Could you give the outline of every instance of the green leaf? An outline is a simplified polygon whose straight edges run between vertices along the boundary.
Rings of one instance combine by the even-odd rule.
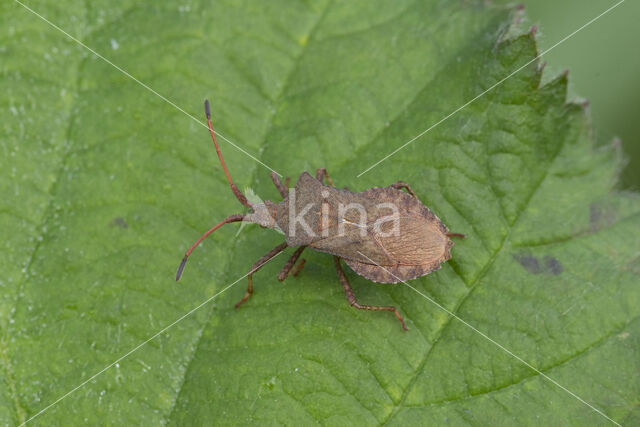
[[[226,215],[242,211],[229,189],[204,128],[16,3],[0,4],[2,113],[0,188],[0,228],[3,236],[0,285],[0,418],[7,424],[20,424],[65,396],[33,420],[37,424],[208,424],[212,423],[363,424],[608,424],[605,418],[405,286],[375,284],[347,271],[360,303],[398,306],[411,331],[405,334],[390,313],[358,311],[348,306],[328,255],[306,251],[307,265],[299,276],[279,283],[275,276],[288,255],[281,255],[255,275],[256,293],[237,312],[232,305],[244,294],[244,279],[69,395],[70,391],[248,272],[252,263],[282,240],[282,235],[253,226],[236,235],[238,224],[223,227],[193,253],[180,284],[174,281],[175,268],[191,242]],[[453,247],[453,257],[442,269],[411,284],[619,423],[634,423],[640,398],[639,196],[613,190],[620,163],[615,145],[595,146],[585,106],[566,102],[567,75],[542,80],[538,60],[360,178],[355,175],[538,55],[534,37],[521,22],[521,12],[473,2],[246,2],[186,2],[180,5],[133,1],[30,1],[28,5],[199,119],[203,98],[210,97],[217,130],[266,164],[288,177],[326,166],[336,184],[358,191],[404,179],[452,231],[468,234]],[[224,142],[222,148],[231,173],[240,188],[250,187],[263,199],[279,200],[265,168]]]

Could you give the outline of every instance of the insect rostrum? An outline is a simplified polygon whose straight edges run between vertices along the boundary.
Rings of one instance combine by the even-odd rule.
[[[248,221],[264,227],[279,230],[285,235],[285,241],[274,248],[253,264],[248,277],[248,288],[242,299],[235,305],[236,309],[253,294],[253,274],[272,258],[289,246],[298,248],[284,266],[278,276],[278,280],[283,281],[295,268],[296,262],[306,248],[333,255],[338,276],[350,305],[358,309],[392,311],[402,324],[403,330],[407,330],[404,320],[395,307],[359,305],[341,265],[341,259],[359,275],[378,283],[395,283],[417,278],[440,268],[441,264],[451,257],[450,250],[453,244],[449,237],[465,237],[460,234],[448,232],[447,227],[425,206],[421,203],[409,185],[400,181],[387,187],[374,188],[358,193],[335,188],[325,168],[316,170],[315,178],[305,171],[300,175],[294,188],[289,189],[274,171],[270,175],[283,200],[278,203],[267,201],[252,205],[233,182],[224,162],[212,125],[209,102],[205,100],[205,111],[210,132],[220,161],[234,195],[250,212],[246,214],[235,214],[229,216],[202,235],[185,254],[176,274],[176,281],[181,277],[187,259],[197,245],[208,236],[223,225],[231,222]]]

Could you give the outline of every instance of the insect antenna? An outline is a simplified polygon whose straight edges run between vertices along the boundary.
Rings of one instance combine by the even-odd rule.
[[[237,187],[232,180],[229,173],[223,158],[218,144],[216,138],[215,133],[213,129],[211,118],[210,105],[208,100],[205,100],[205,105],[204,103],[206,118],[207,116],[208,127],[214,143],[217,154],[231,188],[234,194],[241,204],[248,208],[252,207],[244,195]]]
[[[243,220],[246,216],[243,214],[235,214],[229,216],[206,232],[186,251],[185,255],[180,264],[177,271],[176,276],[176,281],[179,280],[183,272],[186,263],[189,256],[192,252],[202,241],[219,228],[223,225],[234,222],[238,222]]]

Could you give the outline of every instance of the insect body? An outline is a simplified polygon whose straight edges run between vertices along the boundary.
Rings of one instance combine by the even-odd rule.
[[[285,241],[271,250],[253,265],[248,276],[248,288],[243,298],[236,304],[236,309],[253,294],[253,274],[272,258],[289,246],[298,248],[287,262],[277,277],[282,281],[295,269],[296,262],[306,248],[333,254],[335,267],[349,303],[355,308],[367,310],[381,310],[393,312],[407,331],[403,318],[394,306],[370,306],[358,304],[339,260],[344,260],[356,273],[370,280],[381,283],[395,283],[420,277],[440,268],[441,264],[450,258],[450,249],[453,245],[450,237],[465,237],[460,234],[448,232],[447,227],[426,207],[422,204],[409,186],[403,182],[398,182],[388,187],[371,189],[358,193],[336,188],[324,168],[318,169],[315,178],[305,172],[301,174],[294,188],[289,189],[273,171],[271,177],[283,199],[280,203],[267,202],[251,205],[233,182],[226,167],[216,140],[211,121],[209,104],[206,100],[205,108],[210,132],[218,155],[232,190],[240,202],[249,209],[249,213],[231,215],[208,231],[187,251],[177,272],[176,281],[180,278],[188,256],[201,241],[224,224],[241,221],[257,223],[263,227],[277,229],[285,235]],[[324,184],[325,178],[329,185]]]

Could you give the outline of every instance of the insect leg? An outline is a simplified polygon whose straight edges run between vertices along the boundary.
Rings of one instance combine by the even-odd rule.
[[[285,264],[281,270],[278,275],[278,281],[282,281],[286,279],[292,271],[293,268],[296,262],[302,253],[306,246],[300,246],[288,260]]]
[[[287,246],[285,241],[271,250],[257,261],[252,267],[248,276],[248,286],[247,291],[243,297],[234,307],[237,308],[246,301],[247,301],[253,292],[253,286],[252,275],[256,272],[265,264],[272,258],[286,248]]]
[[[418,198],[417,196],[411,188],[406,182],[402,181],[398,181],[390,186],[391,187],[399,190],[403,188],[407,190],[407,192],[413,196],[413,197]]]
[[[408,331],[403,319],[395,307],[391,306],[376,306],[360,305],[357,300],[345,274],[341,266],[339,257],[334,256],[334,262],[338,276],[350,305],[358,309],[379,311],[380,310],[393,312],[397,318],[401,323],[403,330]]]
[[[326,178],[327,182],[333,187],[335,186],[334,185],[326,169],[327,168],[318,168],[316,172],[316,179],[320,181],[322,183],[324,183],[324,178]]]
[[[275,172],[271,172],[271,178],[274,184],[283,198],[287,197],[289,192],[288,191],[287,187],[281,181],[279,176]]]
[[[306,259],[301,259],[301,261],[292,269],[291,273],[292,273],[294,277],[297,277],[300,273],[305,265]]]

